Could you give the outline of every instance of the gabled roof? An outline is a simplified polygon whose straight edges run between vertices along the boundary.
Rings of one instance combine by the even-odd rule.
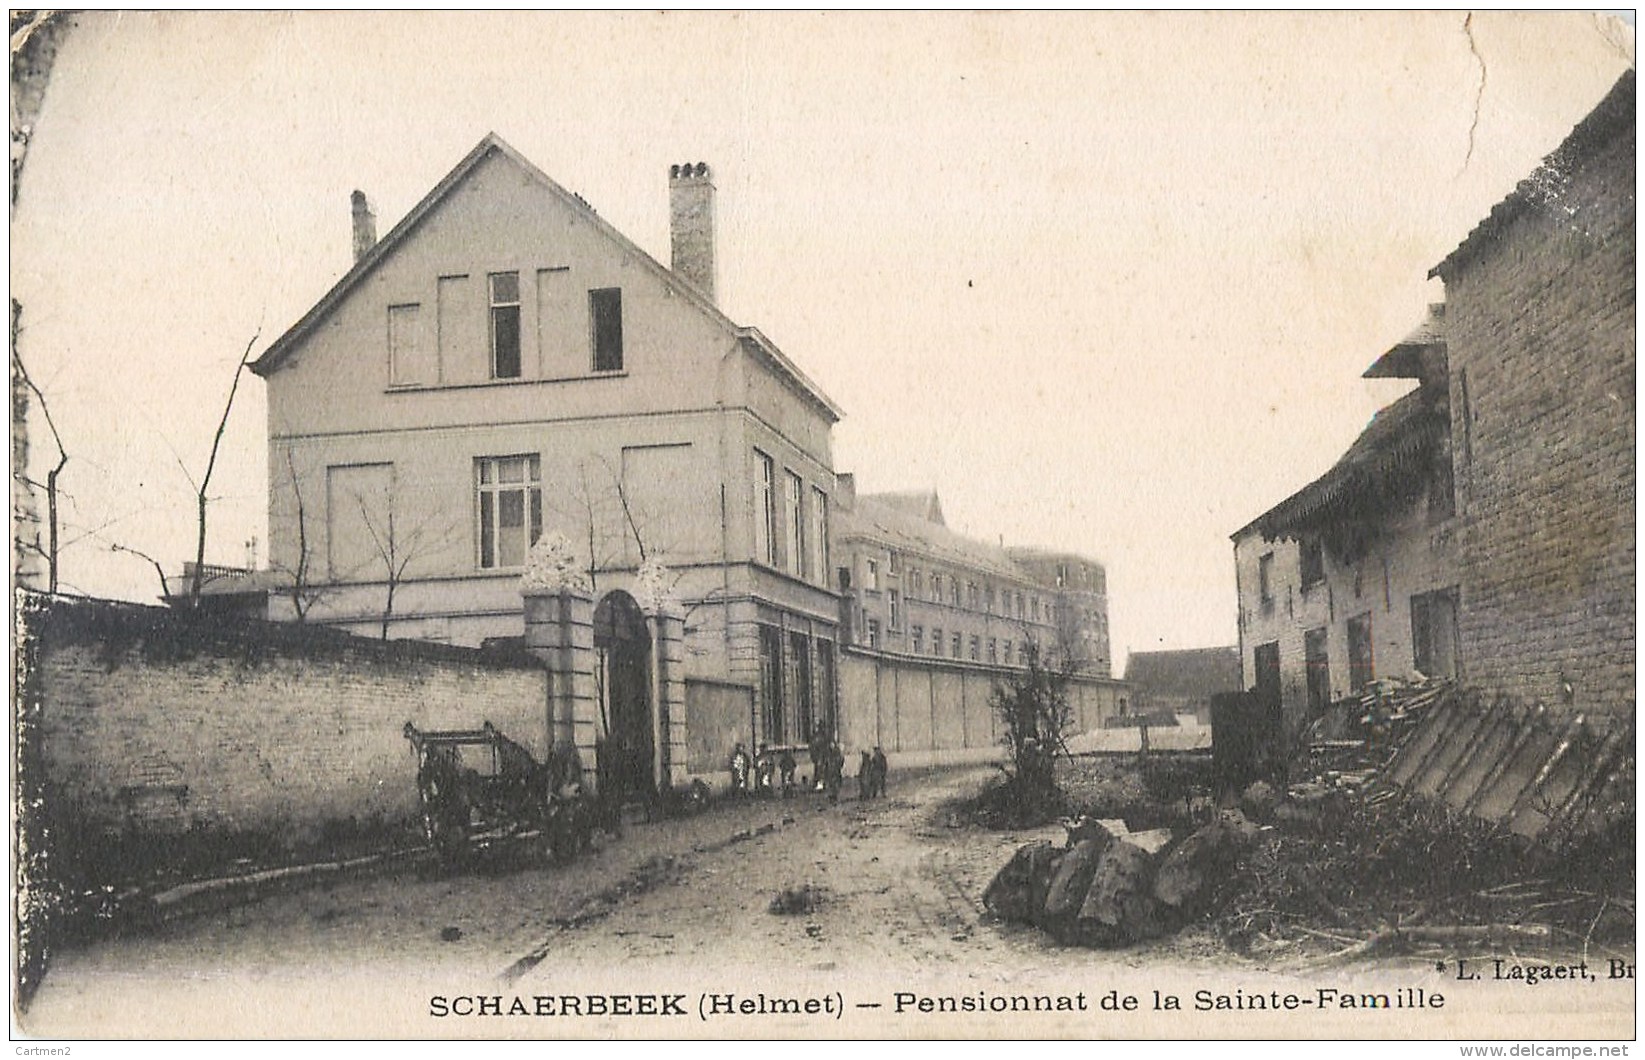
[[[1128,657],[1124,680],[1156,695],[1208,699],[1213,693],[1239,691],[1241,684],[1241,665],[1237,646],[1222,646],[1197,649],[1133,652]]]
[[[958,534],[921,512],[911,511],[903,503],[909,494],[870,494],[857,496],[853,509],[841,509],[836,525],[842,538],[866,537],[893,547],[921,553],[930,558],[1032,584],[1038,581],[1014,562],[1004,548]],[[886,496],[894,499],[887,504]]]
[[[1444,303],[1429,304],[1426,317],[1420,325],[1382,355],[1362,374],[1362,378],[1399,378],[1420,379],[1436,377],[1436,362],[1442,366],[1446,347],[1443,329],[1445,309]]]
[[[935,490],[913,490],[876,493],[864,496],[875,502],[895,509],[909,515],[945,526],[945,522],[938,495]]]
[[[1410,495],[1431,476],[1436,448],[1449,431],[1448,414],[1434,389],[1421,386],[1379,410],[1348,450],[1327,472],[1262,515],[1233,535],[1236,539],[1254,528],[1269,540],[1294,534],[1326,520],[1362,510],[1386,512],[1386,501]]]
[[[1630,68],[1618,80],[1606,96],[1544,161],[1488,214],[1450,254],[1429,272],[1429,277],[1447,278],[1492,244],[1497,234],[1515,218],[1529,209],[1561,208],[1562,220],[1570,221],[1568,205],[1562,206],[1572,176],[1583,163],[1616,137],[1633,129],[1635,121],[1635,71]],[[1617,194],[1632,196],[1634,188],[1630,186],[1616,189]]]
[[[585,200],[564,188],[494,133],[489,131],[477,145],[417,203],[386,235],[370,248],[302,318],[269,346],[249,368],[264,378],[280,368],[303,339],[313,332],[341,302],[369,274],[417,229],[421,223],[494,152],[508,159],[642,265],[669,284],[674,291],[746,344],[752,344],[795,391],[836,422],[843,415],[840,409],[757,329],[737,326],[691,284],[654,259],[592,210]]]

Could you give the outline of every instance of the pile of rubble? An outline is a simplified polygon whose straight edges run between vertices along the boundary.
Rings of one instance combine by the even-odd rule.
[[[1062,848],[1045,839],[1022,846],[986,889],[983,900],[988,909],[1002,920],[1033,924],[1065,943],[1108,948],[1169,934],[1214,906],[1219,885],[1232,878],[1241,858],[1256,837],[1259,828],[1237,809],[1222,811],[1212,822],[1178,840],[1167,828],[1131,834],[1122,821],[1084,818],[1067,825],[1067,840]]]

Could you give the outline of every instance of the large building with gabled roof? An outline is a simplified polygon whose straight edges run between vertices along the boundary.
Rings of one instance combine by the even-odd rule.
[[[700,162],[669,169],[672,267],[656,261],[497,136],[488,135],[379,241],[365,196],[353,197],[355,261],[325,296],[252,364],[268,388],[270,565],[282,577],[269,602],[271,617],[324,623],[363,633],[474,645],[523,635],[520,577],[533,541],[554,532],[568,542],[594,587],[596,643],[643,627],[632,599],[641,562],[661,563],[684,618],[685,675],[729,679],[753,689],[761,734],[776,742],[805,738],[832,725],[838,608],[828,548],[833,475],[829,433],[841,411],[770,339],[729,319],[714,303],[714,175]]]

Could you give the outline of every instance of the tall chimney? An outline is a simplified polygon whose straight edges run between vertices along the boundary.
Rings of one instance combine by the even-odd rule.
[[[363,258],[377,242],[375,214],[364,192],[355,189],[351,194],[353,255],[356,262]]]
[[[670,166],[671,268],[676,274],[689,282],[711,301],[715,299],[715,191],[708,164],[700,162]]]

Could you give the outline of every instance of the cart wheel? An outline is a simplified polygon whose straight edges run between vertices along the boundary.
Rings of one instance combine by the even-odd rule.
[[[458,864],[465,860],[468,850],[466,811],[458,795],[443,788],[438,778],[428,775],[418,784],[422,803],[425,836],[441,858],[449,864]]]

